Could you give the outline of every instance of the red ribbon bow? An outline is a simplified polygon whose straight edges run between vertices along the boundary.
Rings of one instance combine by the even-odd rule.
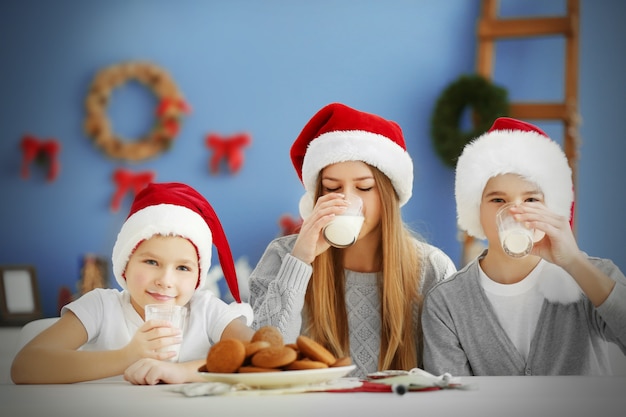
[[[56,140],[40,141],[33,136],[27,135],[22,138],[21,145],[23,153],[23,162],[21,172],[21,176],[25,179],[30,176],[28,165],[37,158],[45,158],[49,165],[47,176],[47,180],[51,181],[55,180],[60,170],[60,166],[57,157],[61,147],[60,143]]]
[[[117,185],[117,189],[113,197],[111,204],[111,210],[117,212],[119,209],[121,201],[125,194],[130,190],[132,190],[134,196],[154,180],[155,174],[151,171],[147,171],[135,173],[125,169],[119,168],[114,171],[113,180]]]
[[[213,173],[217,173],[219,169],[219,164],[222,159],[225,159],[232,173],[237,173],[243,164],[244,159],[243,148],[247,146],[251,143],[251,136],[245,132],[228,137],[223,137],[217,134],[213,133],[207,136],[206,141],[206,146],[215,150],[210,161],[210,171]]]
[[[191,112],[191,108],[183,99],[177,98],[163,98],[157,107],[156,113],[158,118],[162,119],[161,127],[169,137],[173,138],[178,134],[180,126],[179,119],[180,114],[183,113],[187,114]]]
[[[300,218],[296,219],[289,215],[285,214],[279,218],[279,224],[281,228],[281,236],[285,236],[299,233],[300,229],[302,225],[302,219]]]

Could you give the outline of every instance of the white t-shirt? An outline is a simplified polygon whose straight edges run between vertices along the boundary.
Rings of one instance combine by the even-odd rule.
[[[128,344],[137,330],[144,322],[131,305],[129,292],[115,289],[95,289],[63,307],[61,316],[69,309],[77,316],[84,326],[88,335],[88,341],[82,349],[91,350],[108,350],[119,349]],[[181,346],[179,362],[206,358],[210,346],[220,340],[223,330],[232,320],[242,317],[249,326],[252,322],[253,314],[250,305],[246,303],[226,303],[207,290],[197,290],[187,305],[188,313]]]
[[[534,334],[541,309],[544,301],[544,297],[539,290],[538,284],[539,276],[544,265],[545,261],[541,260],[526,278],[514,284],[501,284],[491,280],[480,268],[480,281],[501,325],[514,345],[523,357],[527,359],[532,339]]]

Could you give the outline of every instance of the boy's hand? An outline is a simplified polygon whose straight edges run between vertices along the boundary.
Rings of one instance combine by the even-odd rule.
[[[544,206],[539,204],[525,204],[512,208],[511,212],[515,214],[516,220],[526,222],[528,227],[543,231],[546,235],[544,238],[534,244],[531,254],[539,256],[554,264],[564,267],[581,255],[568,220],[566,217],[557,215],[549,210]]]

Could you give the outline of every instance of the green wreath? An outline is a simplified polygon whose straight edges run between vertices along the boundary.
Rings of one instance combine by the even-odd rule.
[[[463,75],[444,90],[437,101],[431,121],[431,135],[435,150],[446,165],[454,167],[464,147],[468,142],[486,132],[497,118],[508,114],[509,110],[508,94],[504,88],[495,85],[480,75]],[[469,106],[473,110],[472,114],[473,130],[465,132],[461,131],[459,126],[464,110]]]

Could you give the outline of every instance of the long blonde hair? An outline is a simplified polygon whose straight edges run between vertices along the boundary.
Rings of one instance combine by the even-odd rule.
[[[369,166],[373,174],[381,200],[381,244],[376,255],[381,261],[381,268],[378,277],[381,311],[381,346],[378,366],[379,370],[392,369],[410,369],[421,365],[422,330],[419,318],[421,313],[422,297],[420,289],[421,276],[420,253],[413,232],[409,230],[402,220],[397,194],[389,178],[376,168]],[[308,335],[324,345],[338,357],[349,356],[349,331],[346,311],[343,260],[343,250],[332,247],[315,258],[313,265],[313,273],[309,282],[305,298],[305,331]],[[322,193],[321,182],[318,178],[317,197]]]

